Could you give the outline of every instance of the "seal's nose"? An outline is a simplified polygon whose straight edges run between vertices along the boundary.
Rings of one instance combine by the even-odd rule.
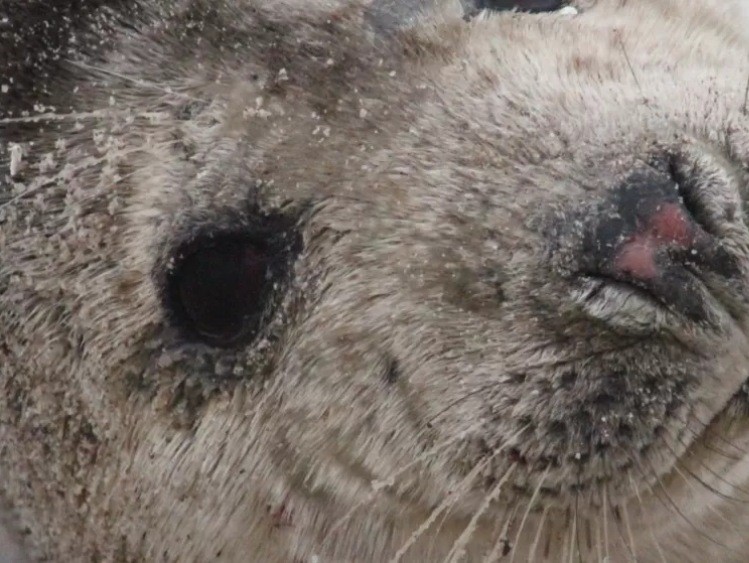
[[[663,304],[697,320],[702,317],[703,307],[701,297],[704,293],[704,277],[734,278],[739,275],[739,268],[735,259],[701,221],[706,211],[699,207],[699,198],[693,197],[670,175],[654,168],[647,168],[635,172],[619,185],[612,189],[596,213],[584,238],[583,245],[587,274],[625,284],[643,291]]]

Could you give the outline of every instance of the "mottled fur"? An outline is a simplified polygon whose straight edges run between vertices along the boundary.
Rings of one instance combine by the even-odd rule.
[[[32,557],[60,561],[176,561],[351,562],[528,559],[610,561],[749,561],[749,408],[741,389],[749,373],[749,234],[744,219],[749,142],[746,102],[749,50],[735,1],[607,0],[581,3],[580,15],[483,14],[464,22],[459,5],[450,3],[403,29],[379,29],[366,3],[238,0],[139,1],[124,5],[82,2],[91,16],[49,39],[65,46],[61,57],[40,57],[39,36],[18,30],[1,37],[9,98],[0,98],[3,178],[0,193],[0,477]],[[665,153],[678,155],[709,209],[730,209],[712,224],[743,275],[729,283],[706,277],[706,321],[696,324],[611,286],[591,300],[575,275],[583,262],[580,230],[613,185]],[[223,350],[188,341],[165,311],[162,285],[176,247],[205,230],[249,229],[260,214],[273,212],[297,226],[302,248],[273,316],[253,343]]]

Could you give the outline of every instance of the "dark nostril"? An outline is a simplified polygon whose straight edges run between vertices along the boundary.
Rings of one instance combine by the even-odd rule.
[[[612,267],[614,262],[622,260],[636,248],[653,251],[665,247],[688,248],[702,243],[707,236],[694,215],[696,202],[689,198],[688,205],[680,185],[671,174],[651,169],[643,169],[633,173],[621,184],[612,189],[598,210],[598,215],[594,223],[596,227],[590,231],[586,250],[591,251],[599,266],[604,269]]]
[[[584,237],[583,253],[587,269],[586,274],[626,284],[644,291],[659,301],[695,318],[704,315],[702,277],[710,274],[732,279],[740,274],[735,258],[726,251],[719,239],[710,232],[709,212],[684,171],[672,166],[663,168],[647,167],[635,171],[623,182],[612,189],[597,210]]]
[[[693,178],[700,173],[693,165],[686,169],[678,164],[674,159],[670,159],[668,163],[668,174],[677,187],[680,202],[683,208],[694,221],[706,232],[712,234],[711,222],[704,205],[698,196],[698,192],[695,188]]]

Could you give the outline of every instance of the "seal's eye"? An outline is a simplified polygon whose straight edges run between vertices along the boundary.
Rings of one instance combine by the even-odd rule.
[[[272,303],[277,295],[291,254],[291,246],[276,237],[250,236],[242,234],[229,234],[199,237],[179,249],[174,256],[172,267],[167,275],[166,292],[167,307],[175,323],[184,332],[213,346],[229,346],[247,341],[255,335],[272,312]]]

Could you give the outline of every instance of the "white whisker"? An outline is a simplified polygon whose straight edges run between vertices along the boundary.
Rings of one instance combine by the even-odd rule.
[[[539,523],[538,528],[533,541],[531,545],[531,549],[528,556],[528,561],[535,561],[536,554],[541,537],[546,518],[548,514],[549,508],[548,506],[545,506]]]
[[[156,83],[137,78],[131,77],[117,72],[109,68],[105,68],[92,66],[79,61],[68,61],[71,65],[92,73],[96,73],[109,76],[120,79],[124,81],[129,82],[145,89],[157,90],[166,94],[187,99],[193,101],[206,103],[206,100],[181,92],[173,90]]]
[[[512,556],[510,562],[513,563],[518,552],[517,547],[519,543],[525,524],[544,483],[552,466],[548,465],[540,478],[537,486],[529,501],[526,509],[521,521],[513,546]]]
[[[371,490],[365,498],[355,504],[339,519],[330,528],[328,535],[331,535],[338,531],[341,527],[353,517],[354,513],[364,506],[368,506],[381,491],[395,486],[395,480],[406,472],[441,452],[450,446],[464,439],[464,436],[453,436],[437,444],[421,454],[410,462],[384,478],[370,483]],[[477,424],[467,430],[470,432],[479,427],[481,424]]]
[[[633,561],[637,561],[637,552],[635,544],[634,536],[632,531],[631,524],[629,516],[629,511],[626,503],[622,505],[623,517],[627,534],[629,549]]]
[[[649,520],[646,515],[649,513],[645,509],[644,503],[641,496],[640,491],[633,479],[631,472],[631,470],[627,470],[627,475],[630,485],[636,496],[643,516]],[[667,563],[667,560],[658,540],[654,533],[653,522],[647,522],[646,526],[653,541],[662,563]]]
[[[607,561],[610,560],[610,550],[608,528],[608,489],[604,487],[603,492],[603,530],[604,552],[604,556]]]
[[[472,485],[475,479],[486,467],[490,463],[490,458],[485,458],[475,465],[473,469],[460,481],[454,490],[449,492],[438,506],[432,510],[428,518],[420,525],[418,529],[411,534],[407,540],[389,561],[392,563],[398,563],[412,546],[416,543],[433,524],[442,513],[450,509]]]
[[[512,464],[486,497],[465,528],[454,544],[452,548],[446,557],[446,561],[452,561],[459,562],[465,555],[465,548],[470,538],[475,531],[479,520],[489,507],[491,503],[497,501],[504,485],[517,467],[517,463]]]

